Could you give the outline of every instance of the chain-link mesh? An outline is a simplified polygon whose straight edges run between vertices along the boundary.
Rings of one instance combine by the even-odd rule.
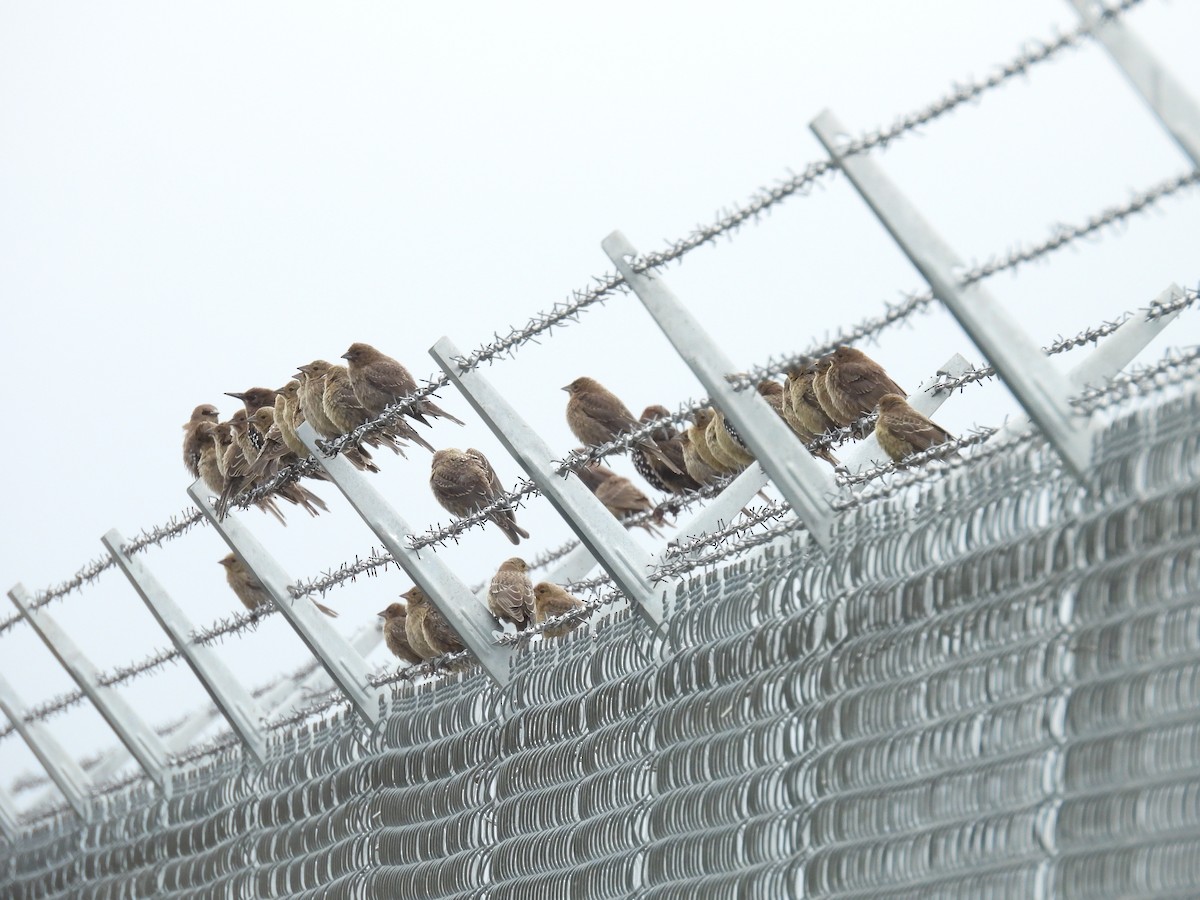
[[[1091,485],[1077,484],[1037,436],[844,509],[830,551],[815,549],[802,529],[784,530],[734,559],[691,571],[668,587],[667,625],[655,632],[630,611],[605,608],[570,635],[533,641],[518,653],[506,688],[462,667],[429,683],[394,683],[382,726],[372,732],[347,713],[275,731],[268,764],[257,769],[231,748],[177,777],[169,800],[140,783],[97,797],[89,825],[65,811],[41,820],[14,844],[0,847],[4,897],[459,897],[463,898],[622,897],[1162,897],[1194,895],[1200,872],[1200,391],[1139,394],[1115,410],[1099,435]]]

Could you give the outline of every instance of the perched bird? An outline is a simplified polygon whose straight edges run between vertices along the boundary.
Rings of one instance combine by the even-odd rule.
[[[275,475],[281,466],[295,461],[296,457],[282,441],[281,432],[275,422],[274,407],[263,406],[252,415],[250,420],[263,436],[263,447],[258,458],[249,468],[248,474],[252,484]],[[321,511],[329,511],[320,497],[293,480],[278,486],[273,493],[302,508],[315,517]],[[323,470],[318,470],[313,477],[328,480]]]
[[[594,446],[609,442],[622,433],[638,428],[639,423],[618,397],[593,379],[581,376],[563,388],[569,395],[566,414],[568,424],[573,434],[585,445]],[[681,474],[676,464],[659,449],[652,438],[644,437],[635,442],[636,447],[644,449],[667,468]]]
[[[628,479],[596,461],[577,470],[579,478],[596,496],[614,517],[621,521],[638,513],[656,511],[653,519],[636,523],[653,535],[661,537],[661,532],[654,526],[664,524],[664,516],[641,490]]]
[[[707,436],[708,428],[717,415],[712,408],[703,408],[695,413],[692,425],[687,428],[687,434],[690,440],[690,448],[692,453],[710,469],[722,476],[729,474],[732,470],[714,456],[710,452]],[[710,479],[704,483],[710,483],[714,479]],[[694,472],[692,477],[697,477]]]
[[[686,470],[692,479],[702,485],[708,485],[724,477],[722,472],[712,466],[701,457],[693,445],[692,429],[696,427],[693,426],[680,435],[680,443]]]
[[[533,612],[533,589],[525,560],[519,557],[513,557],[502,562],[490,583],[488,591],[488,606],[494,616],[503,621],[511,622],[520,630],[525,628],[532,622]]]
[[[852,420],[843,420],[843,415],[834,405],[827,388],[827,377],[834,361],[832,353],[814,363],[812,368],[813,378],[812,386],[814,395],[821,409],[838,428],[848,426]]]
[[[905,396],[905,392],[891,379],[880,365],[859,350],[846,346],[839,346],[832,355],[832,364],[826,372],[824,383],[830,402],[846,425],[850,424],[874,411],[883,395],[890,393]]]
[[[911,407],[903,396],[893,393],[882,395],[878,403],[878,417],[875,428],[875,433],[880,445],[894,462],[899,462],[914,453],[923,451],[952,440],[952,436],[942,428]]]
[[[551,618],[585,608],[585,604],[560,586],[549,582],[540,582],[533,587],[535,621],[539,625]],[[547,638],[561,636],[580,625],[578,620],[542,630]]]
[[[430,483],[433,494],[440,504],[456,517],[465,517],[503,496],[504,490],[492,466],[482,452],[469,448],[465,451],[447,447],[434,453],[432,461]],[[518,544],[521,538],[529,538],[528,532],[516,525],[513,509],[501,508],[492,512],[488,518],[499,527],[513,544]]]
[[[274,405],[276,391],[261,387],[253,387],[242,393],[234,393],[226,392],[226,395],[243,401],[247,417],[251,416],[260,408]],[[261,449],[261,435],[252,424],[247,426],[247,433],[246,438],[256,449]],[[248,459],[251,454],[247,454]]]
[[[814,388],[815,371],[794,369],[788,372],[785,386],[783,411],[786,420],[801,440],[807,443],[819,436],[837,429],[837,425],[823,409],[816,396]]]
[[[292,379],[277,392],[275,404],[275,421],[285,445],[300,459],[306,459],[311,455],[297,435],[296,430],[305,419],[299,408],[298,396],[300,382]]]
[[[681,437],[674,427],[668,423],[655,430],[651,436],[662,453],[672,461],[677,471],[667,467],[654,456],[643,448],[635,448],[632,457],[635,469],[653,488],[670,493],[683,493],[697,488],[701,485],[687,471]],[[639,421],[643,424],[658,419],[670,418],[670,412],[663,406],[655,405],[644,409]]]
[[[736,442],[727,428],[723,413],[715,409],[713,416],[706,429],[705,436],[710,454],[731,473],[739,473],[756,460],[753,454]]]
[[[415,651],[426,659],[463,650],[465,646],[443,617],[433,606],[421,589],[415,586],[402,595],[408,603],[406,629],[409,641]],[[419,637],[414,640],[414,630],[419,630]]]
[[[401,603],[392,603],[385,609],[377,614],[384,620],[382,630],[386,646],[393,655],[410,664],[419,664],[423,658],[415,651],[407,636],[407,608]]]
[[[235,442],[228,421],[212,425],[206,424],[202,427],[210,437],[209,446],[202,455],[199,464],[201,477],[212,492],[217,495],[218,501],[215,508],[220,518],[224,518],[228,503],[240,493],[239,486],[244,484],[245,474],[229,474],[230,465],[239,472],[244,462],[241,456],[241,450]],[[286,524],[283,514],[270,496],[255,501],[255,505],[264,512],[274,515],[282,524]]]
[[[350,380],[359,402],[372,417],[377,417],[386,407],[415,393],[419,388],[410,373],[402,364],[366,343],[356,342],[340,357],[347,360]],[[428,398],[409,404],[404,410],[405,414],[426,425],[430,424],[425,417],[442,417],[461,425],[466,423],[439,407]]]
[[[234,553],[230,553],[218,561],[226,570],[227,582],[238,598],[247,609],[256,614],[261,609],[271,608],[272,603],[270,594],[250,569],[234,554]],[[323,613],[331,617],[338,617],[338,612],[312,599],[313,604]]]
[[[373,416],[360,404],[354,392],[346,366],[331,366],[325,376],[326,384],[323,401],[325,411],[330,420],[345,433],[373,420]],[[435,448],[419,434],[404,419],[397,419],[365,435],[363,439],[373,447],[386,446],[403,456],[402,443],[407,440],[416,443],[433,453]]]
[[[183,425],[184,434],[183,449],[183,456],[185,467],[190,475],[194,478],[200,478],[199,463],[202,451],[205,445],[210,442],[207,433],[202,433],[200,427],[204,424],[214,424],[218,421],[219,415],[217,408],[210,404],[202,404],[194,408],[188,422]]]
[[[202,442],[197,463],[198,475],[213,494],[218,495],[224,490],[225,480],[218,457],[223,454],[224,448],[220,442],[218,431],[221,426],[217,423],[201,422],[195,431]]]
[[[320,436],[328,440],[338,437],[342,432],[328,417],[324,408],[325,374],[332,365],[324,360],[315,360],[311,363],[299,367],[297,375],[299,386],[297,393],[298,409],[305,419]],[[375,472],[380,471],[367,450],[361,447],[345,447],[341,455],[362,471]]]

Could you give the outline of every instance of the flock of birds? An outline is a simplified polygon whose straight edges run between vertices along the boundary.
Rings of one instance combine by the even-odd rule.
[[[413,443],[432,452],[430,487],[438,502],[456,517],[466,517],[504,497],[504,488],[487,457],[477,449],[436,449],[410,423],[430,427],[437,418],[466,424],[428,399],[409,401],[419,387],[404,365],[365,343],[353,343],[343,356],[346,366],[319,360],[300,366],[294,378],[278,390],[259,387],[228,395],[244,403],[226,422],[212,404],[197,405],[184,427],[184,462],[190,475],[201,479],[217,497],[216,510],[222,518],[239,496],[274,477],[281,469],[311,455],[296,431],[306,420],[326,440],[343,436],[395,406],[402,413],[340,451],[345,458],[363,472],[380,471],[371,451],[386,448],[401,455]],[[951,440],[949,433],[909,406],[904,393],[879,364],[857,349],[843,346],[811,365],[790,369],[784,382],[762,380],[756,390],[805,445],[857,423],[861,437],[873,430],[883,450],[896,462]],[[567,385],[566,421],[575,437],[588,448],[604,444],[654,420],[662,423],[630,446],[634,468],[654,489],[673,494],[690,492],[741,472],[756,459],[718,409],[700,409],[686,429],[675,429],[665,406],[648,406],[637,420],[617,396],[591,377],[579,377]],[[521,629],[585,607],[561,585],[543,581],[533,585],[525,560],[513,556],[501,563],[488,588],[488,608],[497,619]],[[421,590],[415,586],[381,612],[385,642],[393,654],[412,665],[465,648],[459,638]],[[631,481],[596,461],[577,468],[576,474],[613,515],[657,534],[665,519],[660,509]],[[270,595],[243,561],[232,552],[220,561],[234,595],[252,612],[271,605]],[[289,481],[253,503],[284,522],[276,497],[316,515],[328,507],[304,486]],[[516,523],[513,508],[500,506],[487,516],[515,545],[530,535]],[[838,465],[827,446],[817,443],[809,448],[819,459]],[[571,622],[544,630],[547,637],[559,636],[578,623]],[[336,611],[313,601],[322,612],[335,617]],[[324,481],[323,470],[310,476]],[[874,412],[874,424],[862,421]]]

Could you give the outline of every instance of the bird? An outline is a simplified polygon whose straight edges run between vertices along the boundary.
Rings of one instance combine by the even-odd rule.
[[[640,513],[654,511],[653,520],[645,520],[635,523],[655,536],[662,536],[655,524],[664,525],[664,516],[641,490],[628,479],[598,462],[593,462],[576,470],[580,479],[614,517],[623,522],[629,517]]]
[[[731,473],[739,473],[755,460],[754,455],[738,444],[729,432],[722,412],[714,409],[714,414],[706,429],[705,436],[710,454]]]
[[[457,635],[419,587],[414,587],[401,595],[408,602],[406,632],[413,648],[426,659],[463,650],[465,646]],[[414,620],[421,636],[414,641]]]
[[[893,393],[883,394],[878,403],[878,416],[875,427],[875,434],[880,445],[894,462],[899,462],[914,453],[924,451],[953,439],[947,431],[911,407],[903,396]]]
[[[382,630],[386,646],[393,655],[410,664],[414,665],[422,662],[422,658],[411,645],[407,635],[407,609],[404,604],[392,603],[377,615],[384,620]]]
[[[204,421],[197,426],[196,433],[202,442],[197,463],[198,475],[212,494],[218,495],[224,490],[225,480],[218,457],[225,451],[218,436],[219,423]]]
[[[814,389],[815,371],[795,368],[788,372],[785,384],[783,412],[786,420],[801,440],[807,443],[822,435],[836,430],[839,426],[826,413],[817,399]]]
[[[255,615],[263,609],[270,609],[272,602],[270,594],[257,577],[244,562],[231,552],[218,562],[226,569],[226,578],[229,585],[242,604]],[[332,617],[339,616],[336,611],[310,598],[313,605],[326,615]]]
[[[344,434],[372,421],[374,417],[360,404],[352,387],[346,366],[331,365],[325,374],[325,386],[323,394],[323,409],[330,421]],[[386,446],[403,457],[403,441],[408,440],[419,444],[434,453],[434,447],[423,438],[405,420],[401,419],[365,434],[359,443],[365,442],[374,447]]]
[[[249,488],[264,479],[273,477],[283,465],[293,462],[297,459],[283,442],[280,430],[275,422],[275,412],[273,406],[260,407],[249,420],[263,434],[263,447],[258,458],[249,468]],[[315,494],[295,481],[281,483],[273,492],[286,500],[303,508],[313,516],[319,515],[319,511],[328,511],[326,504]],[[317,470],[312,477],[328,480],[323,470]]]
[[[695,412],[693,416],[693,424],[687,428],[692,453],[710,469],[722,476],[729,474],[733,470],[714,456],[710,450],[707,438],[707,429],[717,414],[713,409],[706,407]],[[712,483],[711,480],[704,483]]]
[[[566,415],[569,428],[578,440],[589,447],[604,444],[624,433],[639,427],[639,423],[619,398],[594,379],[587,377],[579,377],[561,389],[569,394]],[[666,467],[680,474],[685,474],[657,446],[654,440],[647,436],[634,441],[634,446],[644,449]]]
[[[723,478],[722,472],[712,466],[702,458],[695,448],[693,441],[692,430],[696,426],[692,426],[680,435],[680,444],[687,473],[695,481],[702,485],[709,485]]]
[[[206,424],[216,424],[219,418],[219,410],[211,404],[201,404],[194,408],[188,422],[183,425],[184,434],[183,449],[183,457],[186,470],[194,478],[200,478],[199,463],[204,446],[210,442],[207,433],[202,433],[200,426]]]
[[[359,403],[374,417],[378,416],[389,406],[410,396],[418,390],[416,381],[402,364],[366,343],[356,342],[340,357],[347,360],[350,380]],[[426,425],[430,424],[425,417],[444,418],[461,425],[465,423],[426,398],[409,404],[404,409],[405,414]]]
[[[233,498],[239,495],[245,482],[245,475],[242,469],[244,462],[241,449],[234,439],[230,422],[226,421],[207,426],[213,453],[202,455],[199,466],[203,480],[218,498],[215,510],[219,518],[223,519]],[[271,497],[261,497],[254,504],[263,511],[276,517],[281,524],[287,525],[282,513]]]
[[[432,458],[430,484],[433,494],[440,504],[452,514],[462,518],[490,504],[504,495],[503,487],[490,463],[482,452],[472,448],[462,451],[452,447],[436,451]],[[519,544],[521,538],[529,538],[528,532],[517,526],[512,508],[499,508],[489,514],[488,518],[499,527],[513,544]]]
[[[814,395],[821,409],[830,420],[839,428],[847,426],[852,422],[843,419],[843,415],[831,400],[827,387],[827,379],[828,373],[834,362],[832,353],[816,361],[812,367],[813,379],[812,386]]]
[[[276,391],[269,388],[259,387],[253,387],[244,392],[238,393],[226,392],[226,395],[243,401],[244,406],[247,417],[251,416],[260,408],[274,405]],[[261,435],[251,424],[247,429],[247,440],[256,448],[261,449]]]
[[[639,447],[634,450],[632,456],[635,469],[652,487],[665,492],[678,494],[694,490],[701,485],[687,471],[681,436],[668,421],[649,435],[664,455],[668,457],[679,471],[674,470],[662,464],[654,455]],[[645,408],[639,420],[642,424],[658,419],[670,419],[670,412],[662,405],[653,405]]]
[[[539,625],[543,624],[547,619],[585,608],[584,603],[557,584],[543,581],[533,586],[535,622]],[[544,636],[549,638],[562,636],[579,625],[580,621],[576,620],[552,627],[543,629]]]
[[[832,354],[832,365],[827,369],[824,382],[830,403],[838,412],[844,424],[849,425],[874,411],[881,397],[888,393],[904,396],[906,392],[893,381],[879,364],[857,349],[840,345]]]
[[[519,557],[513,557],[503,561],[489,583],[487,602],[492,614],[502,621],[512,622],[519,631],[525,628],[533,621],[533,589],[525,560]]]
[[[293,379],[277,391],[275,405],[275,423],[286,446],[300,459],[306,459],[312,454],[298,437],[296,430],[304,420],[303,414],[299,411],[298,402],[299,381]]]
[[[317,434],[328,440],[338,437],[342,433],[328,417],[324,409],[325,375],[331,364],[323,360],[316,360],[298,368],[297,378],[299,385],[296,395],[299,411]],[[361,447],[345,447],[341,455],[360,470],[370,472],[380,472],[379,468],[373,461],[369,451]]]

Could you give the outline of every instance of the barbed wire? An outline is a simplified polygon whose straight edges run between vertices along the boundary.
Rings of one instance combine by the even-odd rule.
[[[117,667],[110,672],[97,674],[97,682],[106,687],[118,685],[127,681],[163,667],[168,663],[175,662],[182,656],[175,647],[158,649],[139,662]]]
[[[1071,401],[1078,411],[1088,415],[1132,398],[1195,379],[1200,373],[1200,346],[1169,349],[1158,362],[1134,368],[1130,372],[1117,375],[1102,386],[1087,389]]]
[[[374,577],[381,569],[385,569],[390,565],[398,565],[390,553],[372,547],[368,555],[363,558],[355,557],[353,562],[342,564],[335,569],[327,570],[317,576],[299,581],[289,586],[289,592],[293,598],[298,599],[315,595],[323,596],[332,588],[348,581],[353,582],[360,576]]]
[[[1145,310],[1144,316],[1146,321],[1154,321],[1170,314],[1192,307],[1200,296],[1195,289],[1183,288],[1179,295],[1166,302],[1156,300],[1152,301]]]
[[[901,461],[879,462],[853,473],[840,469],[835,474],[835,482],[841,487],[853,486],[882,478],[893,473],[908,470],[932,460],[939,460],[962,449],[977,446],[989,440],[998,432],[1000,428],[977,426],[961,436],[923,451],[912,454]]]
[[[217,619],[212,625],[195,629],[189,635],[189,640],[194,644],[209,645],[220,640],[229,635],[238,634],[255,628],[262,620],[279,612],[278,607],[272,604],[261,606],[252,611],[236,612],[232,615]]]

